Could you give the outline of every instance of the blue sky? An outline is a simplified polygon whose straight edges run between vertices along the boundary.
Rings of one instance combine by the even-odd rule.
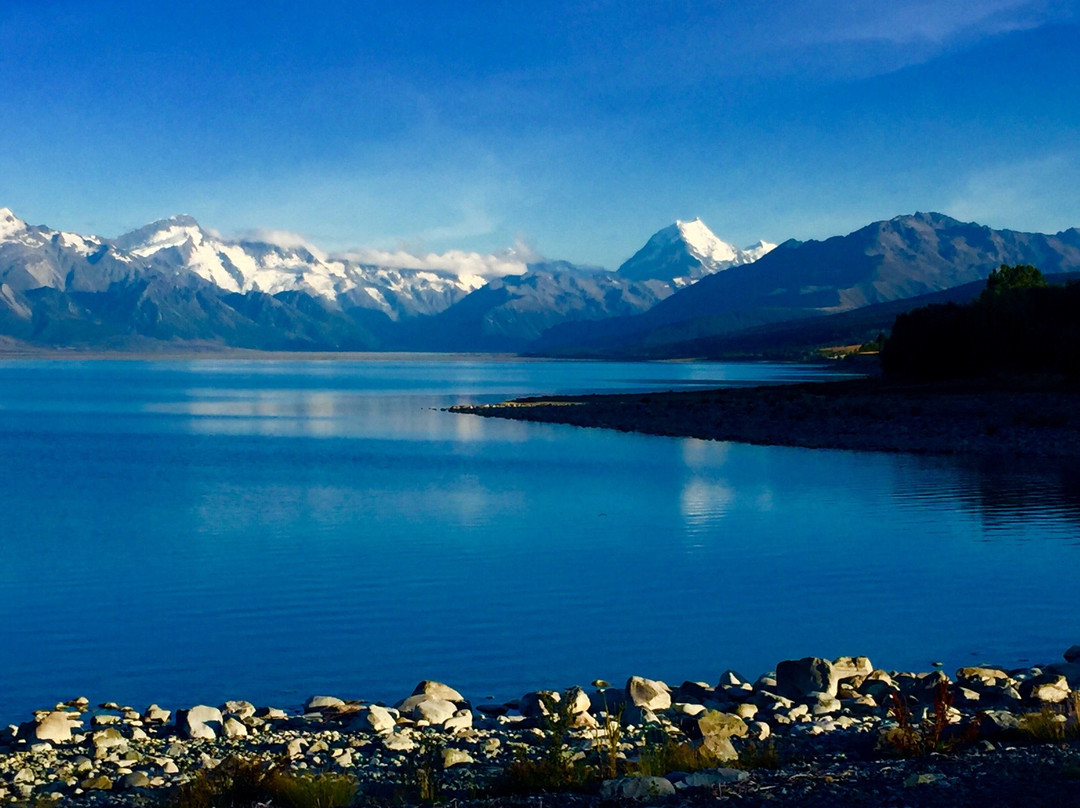
[[[658,229],[678,218],[701,217],[721,237],[738,244],[831,236],[900,213],[931,209],[998,227],[1055,232],[1080,222],[1080,1],[970,0],[883,3],[860,0],[755,0],[751,2],[526,2],[262,3],[5,0],[0,5],[0,203],[32,223],[111,236],[181,211],[228,235],[263,229],[295,232],[328,251],[352,248],[498,251],[520,241],[545,256],[615,268]]]

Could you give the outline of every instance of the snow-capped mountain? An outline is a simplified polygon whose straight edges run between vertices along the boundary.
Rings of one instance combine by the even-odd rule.
[[[118,253],[102,238],[52,230],[46,227],[28,225],[6,208],[0,208],[0,283],[9,290],[7,294],[42,288],[84,291],[99,291],[120,280],[128,279],[145,271],[142,263],[123,253]]]
[[[242,294],[257,292],[273,295],[285,292],[299,292],[333,302],[344,310],[359,308],[381,311],[393,320],[419,315],[438,313],[486,283],[482,276],[440,271],[390,268],[360,264],[327,256],[315,249],[302,246],[285,246],[252,240],[227,240],[205,229],[189,216],[176,216],[149,225],[113,240],[113,245],[166,273],[191,272],[225,291]]]
[[[702,277],[737,266],[754,262],[773,249],[777,245],[761,241],[743,250],[718,238],[699,218],[689,222],[678,221],[654,234],[645,245],[619,268],[618,273],[629,280],[660,280],[681,288],[691,284]]]
[[[700,221],[679,223],[658,233],[619,273],[557,261],[532,261],[513,251],[490,256],[458,251],[420,257],[364,250],[333,256],[304,243],[297,237],[225,238],[186,215],[167,218],[111,240],[28,225],[6,208],[0,210],[0,335],[31,344],[151,350],[166,344],[215,347],[229,346],[271,350],[513,350],[524,347],[546,331],[567,324],[641,313],[697,278],[752,259],[773,245],[738,250],[715,237]]]

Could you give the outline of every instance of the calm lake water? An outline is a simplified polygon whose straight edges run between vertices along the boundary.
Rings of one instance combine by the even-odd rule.
[[[824,371],[762,364],[612,364],[419,358],[354,361],[14,361],[0,363],[0,721],[24,720],[31,711],[79,695],[144,707],[153,700],[172,707],[238,698],[291,707],[313,693],[397,701],[423,677],[443,680],[475,699],[639,674],[679,683],[686,679],[713,681],[728,667],[754,677],[790,656],[864,654],[886,669],[1053,660],[1080,638],[1076,585],[1080,562],[1080,472],[1075,464],[1028,464],[750,446],[501,421],[441,412],[438,407],[536,393],[661,389],[815,379]]]

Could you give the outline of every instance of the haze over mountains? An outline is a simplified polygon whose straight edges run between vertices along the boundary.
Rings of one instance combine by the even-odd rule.
[[[344,350],[517,351],[563,355],[677,355],[696,340],[908,298],[982,279],[1001,263],[1033,263],[1049,274],[1080,269],[1080,229],[1049,235],[994,230],[931,213],[902,216],[823,241],[764,243],[742,250],[717,238],[700,220],[677,222],[659,231],[615,272],[557,261],[526,262],[510,255],[491,271],[413,268],[362,263],[345,256],[328,256],[307,245],[223,238],[185,215],[162,220],[115,239],[66,233],[24,223],[8,209],[0,209],[0,335],[17,346],[144,350],[235,347],[265,350]]]

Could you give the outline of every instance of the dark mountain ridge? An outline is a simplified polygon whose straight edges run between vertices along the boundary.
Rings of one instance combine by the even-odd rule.
[[[1080,269],[1080,229],[1074,228],[1051,235],[994,229],[973,223],[965,223],[937,213],[917,213],[871,224],[852,233],[819,241],[786,241],[754,263],[707,276],[636,317],[585,325],[567,324],[552,330],[533,346],[536,353],[563,355],[654,354],[666,346],[778,322],[837,313],[879,303],[914,297],[984,279],[1001,264],[1035,264],[1047,275]]]

